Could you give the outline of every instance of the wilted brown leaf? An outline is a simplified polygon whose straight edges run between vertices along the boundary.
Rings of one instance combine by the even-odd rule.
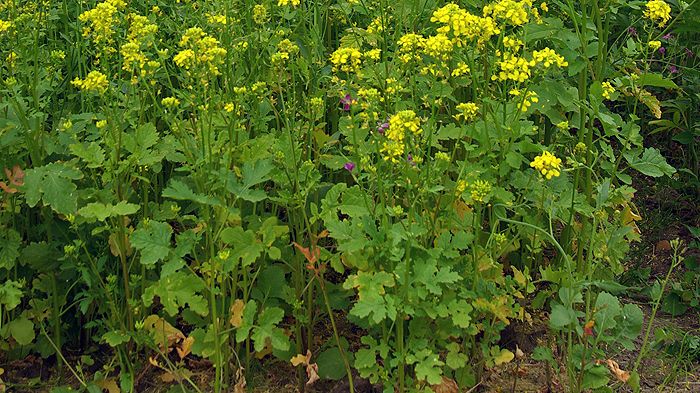
[[[160,346],[163,351],[168,351],[178,342],[186,338],[180,330],[174,327],[164,319],[156,315],[149,315],[144,321],[144,329],[149,332],[150,332],[156,343]]]
[[[176,349],[180,359],[184,359],[185,357],[191,353],[191,348],[195,340],[193,336],[188,336],[190,337],[185,338]]]
[[[181,368],[183,369],[178,369],[171,372],[169,371],[164,371],[159,377],[163,383],[181,382],[185,378],[189,378],[193,375],[191,371],[185,368]]]
[[[436,393],[459,393],[459,387],[454,380],[447,377],[443,376],[440,384],[431,386],[432,390]]]
[[[246,393],[246,387],[247,383],[245,377],[243,368],[239,367],[236,372],[236,382],[234,386],[234,393]]]
[[[311,385],[320,379],[318,372],[318,365],[315,363],[311,363],[311,353],[308,349],[306,355],[299,354],[295,356],[290,360],[293,366],[297,366],[302,365],[306,366],[306,371],[308,379],[306,385]]]
[[[121,391],[117,384],[115,379],[111,378],[105,378],[107,379],[102,379],[95,381],[95,384],[100,387],[101,391],[107,390],[108,393],[120,393]]]
[[[245,303],[240,299],[236,299],[231,306],[230,309],[231,316],[229,321],[232,326],[236,328],[240,327],[242,323],[243,317],[243,313],[245,309]]]
[[[662,240],[656,243],[656,251],[670,251],[671,249],[671,245],[669,241],[667,240]]]
[[[630,376],[630,372],[622,370],[619,366],[617,362],[611,359],[607,359],[606,362],[610,370],[617,379],[622,382],[625,383],[629,380]]]

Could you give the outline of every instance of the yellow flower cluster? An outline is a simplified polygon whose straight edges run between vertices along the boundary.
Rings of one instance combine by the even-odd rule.
[[[527,91],[521,102],[519,104],[519,110],[522,112],[526,112],[533,103],[539,102],[538,95],[533,91]],[[513,89],[508,93],[516,97],[519,97],[523,94],[517,89]]]
[[[657,40],[653,40],[648,43],[649,48],[653,50],[651,51],[655,51],[658,50],[661,46],[661,42]]]
[[[189,70],[199,65],[203,68],[205,73],[215,76],[220,74],[219,68],[224,62],[227,51],[221,47],[219,41],[206,33],[200,28],[194,27],[186,30],[179,43],[180,47],[185,48],[175,55],[173,59],[178,66]]]
[[[90,92],[96,92],[102,94],[106,91],[109,85],[106,75],[98,71],[91,71],[86,77],[85,79],[76,78],[71,82],[73,86],[78,87],[81,91]]]
[[[411,33],[403,35],[398,41],[399,51],[399,58],[402,62],[407,63],[413,60],[421,60],[420,52],[423,46],[425,39],[422,35]]]
[[[12,26],[12,22],[10,21],[5,21],[0,19],[0,33],[3,33],[9,30]]]
[[[505,36],[503,39],[503,44],[505,48],[513,52],[516,52],[524,44],[523,41],[517,38],[509,36]]]
[[[300,0],[278,0],[278,1],[277,5],[281,7],[282,6],[286,6],[291,5],[295,7],[300,5]]]
[[[492,76],[492,80],[497,80],[502,81],[511,80],[522,83],[531,76],[531,68],[535,65],[535,61],[528,61],[521,57],[516,56],[512,54],[505,54],[503,60],[498,62],[500,70],[498,74]]]
[[[465,75],[470,72],[470,68],[469,67],[466,63],[462,62],[460,62],[457,66],[450,74],[454,77],[459,77]]]
[[[481,17],[474,15],[465,10],[460,8],[457,4],[449,3],[434,12],[431,18],[431,22],[437,22],[444,25],[437,29],[438,33],[445,34],[450,33],[454,39],[454,43],[458,46],[463,46],[466,40],[477,39],[477,44],[482,45],[494,35],[500,34],[500,30],[495,21],[489,16]]]
[[[489,195],[492,189],[492,185],[487,181],[478,179],[474,182],[471,187],[471,192],[470,192],[473,202],[483,203]]]
[[[476,103],[470,102],[465,103],[461,103],[456,106],[456,109],[460,112],[453,116],[456,120],[460,120],[462,117],[466,121],[470,121],[474,119],[478,113],[479,107]]]
[[[382,33],[385,29],[385,27],[381,17],[376,17],[368,26],[366,30],[368,34],[378,34]]]
[[[548,151],[544,151],[541,155],[537,156],[530,164],[530,168],[531,167],[535,169],[549,181],[552,177],[558,177],[560,174],[561,160]]]
[[[266,23],[269,18],[268,11],[267,13],[267,8],[262,4],[256,4],[253,8],[253,21],[257,24],[261,25]]]
[[[501,0],[491,4],[484,6],[483,11],[484,16],[490,16],[495,19],[499,19],[514,26],[519,26],[528,22],[529,20],[528,10],[530,10],[532,5],[532,0],[526,0],[518,1],[512,0]],[[540,16],[537,13],[536,16]]]
[[[533,52],[533,60],[539,64],[543,64],[545,68],[549,68],[551,65],[555,65],[559,67],[564,67],[568,66],[568,62],[560,55],[553,50],[547,47],[542,50]]]
[[[646,4],[646,8],[644,12],[644,16],[649,19],[660,27],[664,26],[670,19],[671,8],[665,1],[661,0],[651,0]]]
[[[180,100],[174,97],[166,97],[161,100],[161,104],[166,107],[172,108],[176,107],[180,104]]]
[[[349,73],[358,72],[361,64],[362,54],[359,50],[355,48],[342,47],[339,48],[331,54],[330,60],[333,65],[333,70],[338,72],[338,70]]]
[[[286,61],[290,59],[290,57],[298,53],[299,52],[299,48],[296,44],[285,38],[277,46],[278,52],[274,53],[271,57],[271,62],[275,65],[280,66],[286,63]]]
[[[83,28],[83,36],[87,37],[91,37],[96,45],[103,45],[107,46],[113,42],[113,30],[115,22],[115,15],[122,9],[126,7],[126,3],[122,0],[109,0],[98,3],[94,8],[84,12],[79,17],[79,21],[90,25]]]
[[[385,135],[388,141],[384,142],[380,150],[384,155],[384,159],[395,163],[399,161],[399,157],[402,157],[405,151],[404,141],[408,135],[418,136],[422,131],[420,128],[420,120],[414,111],[410,110],[403,110],[392,116],[389,121],[389,128],[385,131]]]
[[[606,81],[607,82],[602,82],[602,90],[603,88],[602,97],[607,100],[611,99],[611,94],[615,92],[615,89],[610,82]]]
[[[158,26],[150,21],[147,17],[132,13],[128,17],[130,24],[127,36],[127,43],[121,46],[120,53],[123,58],[123,62],[122,69],[126,71],[136,71],[139,75],[144,76],[147,74],[147,68],[151,70],[158,68],[160,63],[153,60],[149,60],[145,53],[144,55],[143,49],[152,46],[153,37],[158,30]],[[136,77],[134,78],[132,83],[137,83]]]
[[[453,48],[453,44],[451,40],[444,34],[438,34],[436,35],[427,37],[423,42],[423,52],[427,55],[431,56],[442,61],[447,61],[449,58]]]

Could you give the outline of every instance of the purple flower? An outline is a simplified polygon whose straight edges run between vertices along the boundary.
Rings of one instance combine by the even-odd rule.
[[[380,124],[379,124],[377,128],[377,132],[382,135],[386,132],[385,131],[389,128],[389,123],[385,122]]]
[[[630,36],[636,37],[637,35],[637,31],[634,27],[630,26],[627,31]]]
[[[685,48],[685,52],[686,56],[690,58],[694,57],[694,52],[688,48]]]
[[[346,162],[344,165],[344,169],[345,169],[350,172],[352,172],[355,168],[355,163],[351,162]]]
[[[412,154],[409,153],[407,156],[407,161],[410,165],[415,166],[416,164],[413,159]]]
[[[658,51],[661,55],[665,55],[666,51],[666,48],[664,47],[660,47],[658,50]]]
[[[671,40],[673,37],[674,36],[670,33],[667,33],[661,37],[664,38],[662,39],[669,41],[667,40]]]
[[[669,72],[672,74],[677,74],[679,72],[677,67],[674,65],[670,65],[669,68]]]
[[[349,93],[344,96],[345,97],[340,98],[340,102],[343,106],[343,110],[346,111],[350,111],[351,105],[355,103],[355,101]]]

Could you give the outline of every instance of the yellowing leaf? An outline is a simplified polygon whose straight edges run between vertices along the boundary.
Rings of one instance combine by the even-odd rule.
[[[498,365],[510,362],[514,359],[514,354],[509,350],[505,349],[501,349],[499,353],[494,357],[494,361],[495,365]]]
[[[243,313],[245,309],[245,303],[240,299],[236,299],[232,305],[231,304],[230,310],[231,316],[229,321],[232,326],[236,328],[240,327],[242,323],[243,319]]]
[[[299,354],[291,358],[290,363],[294,366],[302,365],[306,364],[309,359],[310,361],[310,352],[307,352],[307,355]]]
[[[247,383],[243,372],[243,368],[239,367],[236,372],[236,382],[234,386],[234,393],[246,393],[246,387]]]
[[[149,332],[150,332],[156,343],[160,346],[162,350],[170,350],[173,346],[175,344],[181,340],[185,339],[184,334],[178,329],[173,326],[162,318],[156,315],[149,315],[144,321],[144,329]]]
[[[443,376],[440,384],[436,385],[432,385],[431,387],[434,393],[460,393],[459,387],[456,382],[456,381],[447,377]]]
[[[105,378],[107,379],[103,379],[95,381],[95,384],[100,387],[101,391],[107,390],[108,393],[120,393],[121,391],[116,382],[115,379],[111,378]]]
[[[185,357],[191,353],[191,348],[194,343],[195,340],[193,336],[189,336],[181,342],[179,347],[176,348],[178,354],[180,358],[180,359],[184,359]]]

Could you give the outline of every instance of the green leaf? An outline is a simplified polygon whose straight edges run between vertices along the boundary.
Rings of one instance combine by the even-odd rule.
[[[254,325],[254,321],[257,311],[257,304],[254,300],[249,300],[246,304],[243,312],[243,316],[241,324],[236,331],[236,342],[240,343],[247,339],[250,331]]]
[[[124,216],[136,213],[140,209],[139,205],[128,203],[125,201],[121,201],[116,205],[97,203],[99,202],[90,203],[78,210],[78,214],[84,217],[97,219],[99,221],[105,221],[107,218],[115,216]]]
[[[424,380],[433,385],[440,384],[442,381],[442,367],[445,364],[438,358],[440,357],[427,349],[419,352],[415,355],[418,360],[415,365],[415,372],[417,380]]]
[[[243,267],[249,266],[255,262],[258,257],[263,253],[264,248],[261,242],[257,239],[256,235],[253,231],[249,230],[244,231],[241,227],[230,227],[223,230],[220,237],[223,242],[233,247],[230,257],[237,262],[240,261]],[[231,266],[226,268],[231,271],[234,267]]]
[[[162,195],[163,197],[178,200],[184,200],[193,201],[205,205],[217,206],[221,204],[218,200],[212,197],[196,193],[191,190],[188,185],[181,181],[173,179],[169,183],[168,187],[163,190]]]
[[[379,323],[386,318],[394,320],[397,312],[393,297],[385,294],[385,287],[393,287],[395,283],[393,275],[383,271],[375,273],[365,272],[360,271],[357,275],[350,275],[343,285],[345,289],[356,288],[358,293],[358,300],[351,310],[351,314],[361,317],[370,317],[375,323]]]
[[[141,252],[141,257],[140,262],[145,265],[153,265],[158,261],[164,259],[168,256],[170,249],[170,244],[172,233],[172,229],[169,224],[151,220],[146,222],[131,234],[130,239],[132,246]]]
[[[72,154],[78,157],[87,163],[87,168],[98,168],[102,167],[105,159],[105,155],[104,151],[100,145],[95,142],[91,142],[89,145],[84,143],[80,143],[72,144],[69,147]]]
[[[13,268],[16,260],[20,256],[19,250],[21,243],[21,239],[19,233],[13,229],[5,229],[0,232],[0,267],[9,270]]]
[[[664,78],[661,74],[651,73],[647,73],[639,76],[639,77],[636,81],[636,85],[640,87],[647,86],[651,86],[664,88],[675,89],[679,88],[672,80]]]
[[[668,164],[657,148],[646,148],[641,157],[637,157],[631,152],[625,152],[624,156],[631,167],[644,174],[653,177],[670,176],[676,172],[675,168]]]
[[[254,343],[254,347],[257,352],[262,351],[264,349],[267,339],[270,339],[273,348],[279,350],[285,351],[290,348],[289,338],[284,334],[284,330],[275,326],[278,323],[284,318],[284,312],[281,308],[275,307],[268,307],[262,311],[258,319],[258,326],[253,331],[251,337]]]
[[[615,318],[621,314],[622,309],[619,300],[614,296],[606,292],[601,292],[596,299],[595,308],[595,315],[594,317],[597,329],[601,332],[606,331],[604,330],[614,328],[617,324]]]
[[[19,281],[6,280],[0,287],[0,305],[4,305],[3,310],[9,311],[14,309],[21,303],[21,299],[23,294],[21,289],[22,285]]]
[[[460,369],[466,365],[469,357],[465,354],[460,352],[460,347],[458,343],[453,343],[447,344],[448,353],[446,357],[446,362],[447,366],[454,370]]]
[[[41,200],[55,211],[64,215],[75,213],[77,209],[77,187],[72,181],[82,178],[81,172],[62,163],[55,162],[41,167],[27,170],[25,174],[24,184],[22,187],[25,193],[25,198],[29,206],[33,207]]]
[[[130,336],[124,332],[120,331],[110,331],[103,334],[102,339],[109,345],[113,348],[130,341]]]
[[[560,304],[554,304],[550,316],[550,326],[555,329],[562,330],[570,325],[578,323],[577,315],[574,309],[567,308]]]
[[[190,310],[202,316],[208,315],[209,310],[207,301],[200,293],[205,290],[204,283],[201,278],[192,275],[186,272],[179,271],[162,278],[145,290],[142,299],[146,308],[152,305],[154,296],[158,296],[161,303],[167,313],[171,316],[177,315],[181,307],[189,306]]]
[[[347,372],[344,365],[340,351],[337,347],[333,347],[324,351],[315,359],[318,366],[318,375],[322,378],[334,380],[338,380],[346,376]],[[350,354],[346,354],[346,356]]]
[[[608,370],[605,366],[599,365],[593,365],[592,367],[585,369],[582,384],[582,388],[587,389],[597,389],[607,385],[609,379],[608,374]]]
[[[11,321],[7,324],[7,328],[11,335],[19,345],[28,345],[32,343],[35,337],[34,323],[25,317],[20,317]]]

